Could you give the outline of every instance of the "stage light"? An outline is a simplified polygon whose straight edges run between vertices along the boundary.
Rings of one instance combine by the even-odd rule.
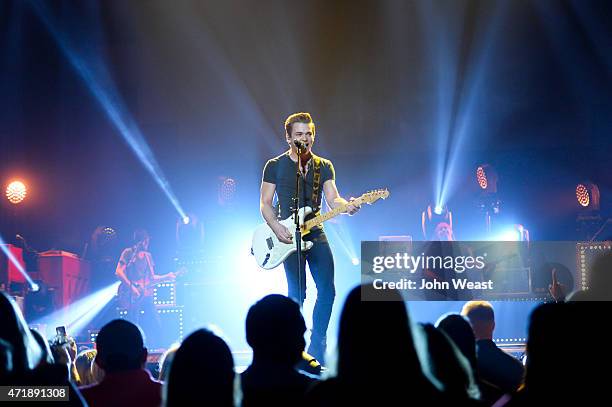
[[[67,307],[58,310],[49,315],[45,316],[40,319],[35,321],[34,324],[48,326],[46,327],[66,326],[67,331],[73,336],[77,335],[88,326],[90,322],[94,319],[115,296],[120,282],[118,281],[94,293],[71,304]]]
[[[435,222],[439,223],[439,221],[444,221],[448,223],[452,215],[447,206],[445,205],[429,205],[424,213],[426,216],[427,220],[431,222]]]
[[[190,220],[191,219],[187,216],[184,216],[182,220],[183,224],[187,225],[188,223],[189,225]]]
[[[512,229],[501,233],[497,240],[504,241],[519,241],[519,235],[516,230]]]
[[[360,263],[359,259],[355,257],[353,257],[352,260],[352,264],[355,266],[359,265]]]
[[[433,234],[439,224],[443,223],[448,224],[448,226],[452,231],[452,212],[447,209],[449,208],[445,205],[428,205],[425,211],[422,212],[422,227],[423,237],[428,240],[433,238]]]
[[[598,238],[605,231],[607,223],[602,218],[600,212],[600,191],[596,184],[587,181],[580,183],[576,186],[575,193],[579,209],[577,214],[576,221],[578,239],[588,241],[592,241]]]
[[[576,186],[576,198],[580,206],[586,209],[595,211],[599,210],[600,204],[600,197],[599,188],[594,184],[590,182],[584,182],[586,183],[581,183]]]
[[[237,187],[237,183],[233,178],[225,177],[220,177],[221,182],[219,187],[218,198],[219,204],[223,205],[232,203],[234,199]]]
[[[514,224],[511,228],[509,228],[501,233],[493,240],[496,241],[526,241],[526,242],[530,241],[529,231],[522,225],[518,224]]]
[[[477,167],[476,172],[476,181],[479,187],[483,193],[489,194],[493,194],[497,193],[497,182],[498,178],[497,173],[493,166],[489,164],[482,164]]]
[[[84,53],[74,46],[74,39],[61,29],[61,24],[45,2],[29,2],[30,6],[47,28],[63,54],[103,109],[108,118],[142,165],[162,190],[181,218],[186,215],[144,135],[131,115],[104,61],[96,56],[100,53]]]
[[[27,193],[27,189],[24,183],[20,181],[14,181],[9,183],[6,189],[6,196],[10,203],[14,204],[18,204],[22,202],[26,197]]]
[[[579,204],[584,207],[588,207],[590,203],[590,199],[587,188],[582,184],[578,184],[576,188],[576,196]]]
[[[477,181],[481,189],[485,190],[487,188],[488,184],[486,174],[483,167],[479,166],[477,169],[476,173],[477,177]]]
[[[501,208],[501,202],[497,196],[497,173],[493,166],[489,164],[482,164],[476,167],[476,181],[479,187],[480,192],[478,195],[478,206],[481,212],[483,213],[485,222],[484,223],[486,233],[491,233],[492,229],[492,221],[495,216],[499,215]]]
[[[34,292],[38,292],[40,290],[40,286],[36,283],[33,283],[31,286],[31,291]]]

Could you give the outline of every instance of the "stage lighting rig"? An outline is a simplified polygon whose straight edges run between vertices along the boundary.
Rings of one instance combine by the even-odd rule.
[[[578,210],[576,221],[576,230],[578,235],[578,239],[588,241],[592,241],[602,236],[602,232],[606,225],[603,220],[600,214],[600,192],[598,186],[591,182],[583,182],[576,185],[575,192]]]
[[[494,167],[489,164],[482,164],[477,167],[476,172],[476,180],[482,192],[489,194],[497,194],[497,179],[498,181],[497,173],[494,168]]]
[[[512,241],[529,242],[530,238],[529,231],[523,225],[519,224],[513,224],[512,227],[500,234],[500,236],[493,240],[502,241]]]
[[[27,195],[27,187],[23,182],[16,180],[8,184],[5,194],[10,203],[17,205],[21,203],[25,199]]]
[[[230,205],[233,203],[235,196],[237,187],[237,183],[235,179],[228,177],[220,177],[220,182],[218,194],[218,201],[220,205]]]
[[[576,187],[576,198],[580,207],[585,210],[595,211],[599,211],[600,207],[600,195],[599,188],[594,184],[590,182],[586,182],[584,183],[579,183]]]
[[[477,166],[475,176],[476,174],[476,182],[479,188],[478,206],[480,210],[484,215],[485,219],[485,229],[487,233],[491,233],[491,224],[492,218],[500,213],[501,207],[501,202],[497,195],[497,186],[498,176],[494,167],[489,164],[482,164]]]

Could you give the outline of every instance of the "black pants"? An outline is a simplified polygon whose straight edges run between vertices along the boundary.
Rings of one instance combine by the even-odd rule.
[[[309,250],[302,253],[301,269],[302,291],[302,295],[299,297],[299,290],[297,266],[297,254],[295,253],[290,256],[285,260],[284,265],[288,286],[288,296],[299,303],[299,298],[305,299],[306,287],[306,281],[305,266],[307,261],[317,289],[317,296],[315,306],[313,312],[313,327],[311,339],[311,343],[316,342],[325,342],[327,330],[329,323],[335,297],[334,272],[334,265],[333,256],[326,235],[321,231],[315,231],[305,236],[304,240],[309,240],[314,243],[313,247]]]

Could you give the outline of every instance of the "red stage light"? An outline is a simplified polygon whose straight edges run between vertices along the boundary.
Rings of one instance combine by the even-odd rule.
[[[590,203],[590,196],[588,190],[586,186],[582,184],[578,184],[576,188],[576,196],[579,204],[583,207],[588,207]]]
[[[477,181],[481,189],[485,190],[486,188],[487,190],[488,183],[486,174],[484,168],[481,166],[479,166],[476,171]]]

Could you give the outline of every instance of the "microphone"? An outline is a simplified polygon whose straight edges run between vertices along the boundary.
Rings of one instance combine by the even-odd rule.
[[[306,148],[306,144],[298,140],[294,140],[294,142],[293,142],[295,146],[298,150],[305,150]]]
[[[39,254],[39,252],[29,246],[24,237],[23,237],[19,234],[17,234],[15,235],[16,239],[20,240],[24,250],[29,253],[33,253],[37,255]]]

